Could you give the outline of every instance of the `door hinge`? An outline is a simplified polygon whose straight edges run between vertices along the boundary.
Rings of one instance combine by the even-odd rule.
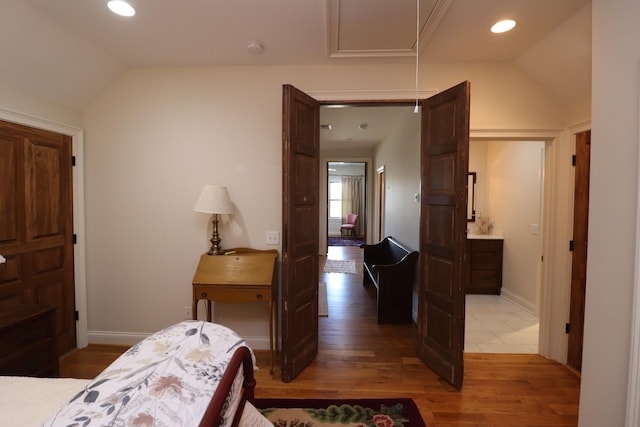
[[[571,330],[571,326],[570,323],[566,323],[565,326],[565,333],[568,334],[569,334]]]
[[[577,161],[577,157],[576,155],[572,155],[572,166],[576,166]]]
[[[73,244],[77,244],[77,234],[73,234],[72,237],[72,242]]]
[[[573,251],[574,249],[574,242],[572,239],[569,243],[569,251]]]
[[[76,166],[76,156],[72,156],[71,159],[71,163],[72,167]]]
[[[77,309],[74,313],[74,319],[77,321],[79,321],[79,312]]]

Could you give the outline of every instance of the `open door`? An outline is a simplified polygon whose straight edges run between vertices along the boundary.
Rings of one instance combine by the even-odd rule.
[[[576,135],[576,142],[574,203],[572,253],[572,262],[569,327],[567,365],[581,372],[583,344],[584,318],[586,291],[586,283],[588,239],[589,188],[591,131],[585,131]]]
[[[421,213],[420,230],[418,354],[425,364],[458,389],[462,388],[463,368],[465,293],[465,280],[467,209],[467,187],[470,103],[470,82],[464,82],[422,102],[421,149]]]
[[[283,85],[283,195],[282,298],[282,381],[288,382],[295,378],[304,368],[314,360],[318,349],[318,285],[319,173],[319,102],[290,85]]]

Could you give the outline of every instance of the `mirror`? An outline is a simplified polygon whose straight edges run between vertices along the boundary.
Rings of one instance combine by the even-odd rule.
[[[475,206],[475,196],[476,176],[476,172],[468,172],[468,192],[467,215],[467,222],[475,222],[476,215]]]

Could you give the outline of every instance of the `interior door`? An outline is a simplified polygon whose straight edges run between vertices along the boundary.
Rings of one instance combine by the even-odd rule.
[[[420,230],[418,354],[425,364],[458,389],[462,386],[463,370],[465,287],[467,190],[469,138],[470,82],[464,82],[422,102],[421,149],[421,213]]]
[[[286,382],[291,381],[310,363],[314,360],[318,349],[318,285],[319,173],[319,102],[290,85],[283,85],[283,202],[282,311],[283,324],[282,337],[282,380]]]
[[[572,257],[571,289],[570,304],[570,326],[569,331],[567,365],[581,372],[582,353],[583,345],[584,315],[586,291],[586,272],[588,240],[589,185],[590,165],[590,130],[576,135],[575,187],[574,194],[573,248]]]
[[[76,347],[74,274],[73,263],[72,172],[71,137],[0,121],[0,254],[6,258],[6,263],[0,264],[0,312],[3,306],[21,304],[38,304],[56,307],[56,329],[58,354],[62,354]]]

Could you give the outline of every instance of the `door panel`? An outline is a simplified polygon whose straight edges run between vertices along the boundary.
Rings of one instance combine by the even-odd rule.
[[[590,130],[576,135],[576,154],[575,177],[574,205],[573,242],[570,307],[570,330],[569,334],[567,364],[576,370],[581,371],[582,354],[583,344],[584,316],[586,289],[586,269],[588,246],[589,179],[590,171]]]
[[[62,354],[76,347],[74,278],[73,274],[71,141],[70,137],[4,122],[0,122],[0,216],[0,252],[8,261],[0,266],[0,307],[14,304],[31,303],[56,307],[56,328],[58,353]]]
[[[427,365],[447,381],[459,389],[462,385],[463,373],[464,318],[465,303],[464,278],[466,255],[466,230],[467,190],[470,82],[464,82],[422,102],[421,155],[421,215],[420,234],[418,355]]]
[[[290,85],[283,85],[283,230],[282,285],[283,318],[282,345],[282,379],[286,382],[291,381],[310,363],[314,360],[318,349],[318,282],[319,176],[319,102]]]

